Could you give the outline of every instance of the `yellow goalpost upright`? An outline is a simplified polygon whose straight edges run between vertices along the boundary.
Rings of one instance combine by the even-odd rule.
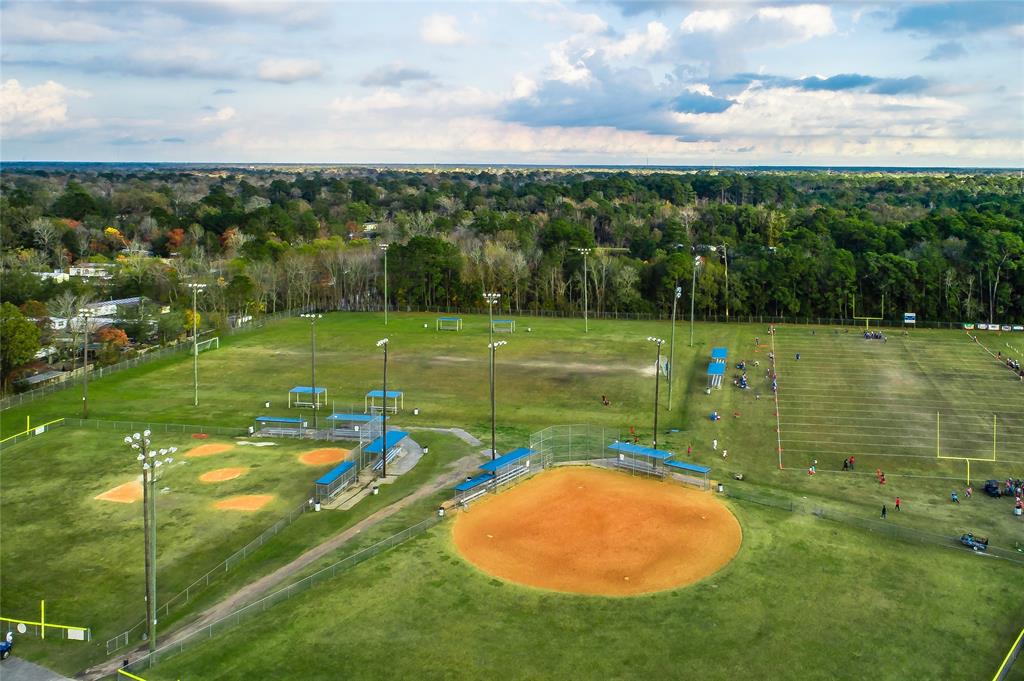
[[[997,461],[997,415],[993,412],[992,427],[992,453],[991,457],[971,457],[943,455],[941,451],[941,414],[937,410],[936,415],[936,459],[957,460],[964,461],[966,465],[966,483],[969,487],[971,483],[970,462],[974,461],[993,462]]]

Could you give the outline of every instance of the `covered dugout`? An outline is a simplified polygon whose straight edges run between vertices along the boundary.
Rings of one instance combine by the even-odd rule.
[[[707,369],[708,388],[720,388],[724,377],[727,365],[723,362],[712,362]]]
[[[386,396],[382,390],[371,390],[364,396],[364,412],[368,414],[378,412],[397,413],[399,408],[404,409],[404,393],[401,391],[388,390]],[[388,400],[391,400],[391,406],[388,405]],[[381,404],[376,403],[379,399]]]
[[[339,465],[315,481],[315,499],[323,501],[331,498],[354,482],[358,476],[358,469],[355,461],[349,460],[343,462]]]
[[[408,437],[408,433],[403,431],[388,431],[385,436],[379,437],[372,442],[363,449],[363,454],[368,457],[363,465],[371,465],[373,470],[381,469],[385,456],[389,464],[401,451],[401,444],[404,439]]]
[[[711,356],[712,362],[719,362],[723,363],[727,362],[728,352],[727,348],[723,347],[715,347],[712,349]]]
[[[485,494],[493,488],[494,480],[494,475],[490,473],[485,473],[468,479],[454,487],[454,500],[457,505],[465,505],[477,498]]]
[[[435,324],[436,331],[461,331],[463,328],[463,321],[461,317],[437,317]]]
[[[288,393],[288,407],[306,407],[319,409],[326,405],[326,396],[327,390],[323,387],[314,388],[309,386],[294,386]]]
[[[616,452],[617,457],[614,461],[615,466],[632,473],[662,477],[666,474],[663,468],[659,467],[659,463],[663,463],[673,455],[671,452],[624,442],[615,442],[607,448]]]
[[[332,436],[342,439],[357,440],[361,442],[368,442],[382,436],[384,416],[380,415],[345,413],[333,413],[326,419],[330,422]]]
[[[531,463],[534,462],[534,458],[539,456],[538,452],[528,448],[522,447],[513,450],[480,466],[481,470],[494,476],[493,486],[497,487],[514,481],[518,478],[531,472]],[[532,468],[534,472],[539,471],[542,467],[539,461]]]
[[[515,320],[509,319],[496,319],[491,322],[491,329],[493,333],[515,333],[516,324]]]
[[[708,474],[712,471],[710,467],[685,462],[668,460],[664,463],[670,470],[671,476],[676,479],[686,483],[695,485],[706,491],[710,486]]]
[[[255,419],[256,426],[255,427],[257,434],[265,436],[300,436],[302,433],[302,429],[307,427],[307,423],[303,418],[295,417],[257,416]]]

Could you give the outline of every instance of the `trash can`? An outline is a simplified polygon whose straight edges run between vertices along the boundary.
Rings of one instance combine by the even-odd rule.
[[[724,484],[720,482],[717,485],[717,491],[720,493],[724,493]]]
[[[378,486],[374,486],[372,489],[372,494],[374,495],[378,495],[379,493],[379,488]]]
[[[319,500],[318,500],[314,502],[314,508],[315,512],[319,512],[321,509],[321,504]]]
[[[428,454],[429,450],[429,447],[425,446],[422,448],[423,454]]]
[[[414,416],[418,416],[419,414],[419,410],[418,408],[414,408],[413,410],[413,414]]]
[[[248,433],[251,437],[254,433],[254,428],[253,426],[249,426],[248,429]]]
[[[437,513],[438,517],[444,517],[445,515],[445,510],[443,507],[439,507]]]
[[[270,401],[266,401],[265,404],[265,408],[270,408],[271,404]]]

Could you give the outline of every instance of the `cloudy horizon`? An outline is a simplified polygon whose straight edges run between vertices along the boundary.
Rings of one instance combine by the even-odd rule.
[[[850,4],[601,2],[377,3],[191,1],[188,2],[1,2],[0,20],[3,42],[0,102],[1,160],[276,163],[481,163],[641,165],[776,165],[1021,167],[1024,156],[1024,9],[1012,2]]]

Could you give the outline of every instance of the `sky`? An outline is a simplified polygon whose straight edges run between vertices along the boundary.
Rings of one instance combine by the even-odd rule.
[[[279,2],[267,0],[0,2],[0,156],[4,160],[272,163],[397,163],[910,166],[1024,167],[1024,2],[852,3],[819,4],[732,2],[699,3],[614,0],[522,2]]]

